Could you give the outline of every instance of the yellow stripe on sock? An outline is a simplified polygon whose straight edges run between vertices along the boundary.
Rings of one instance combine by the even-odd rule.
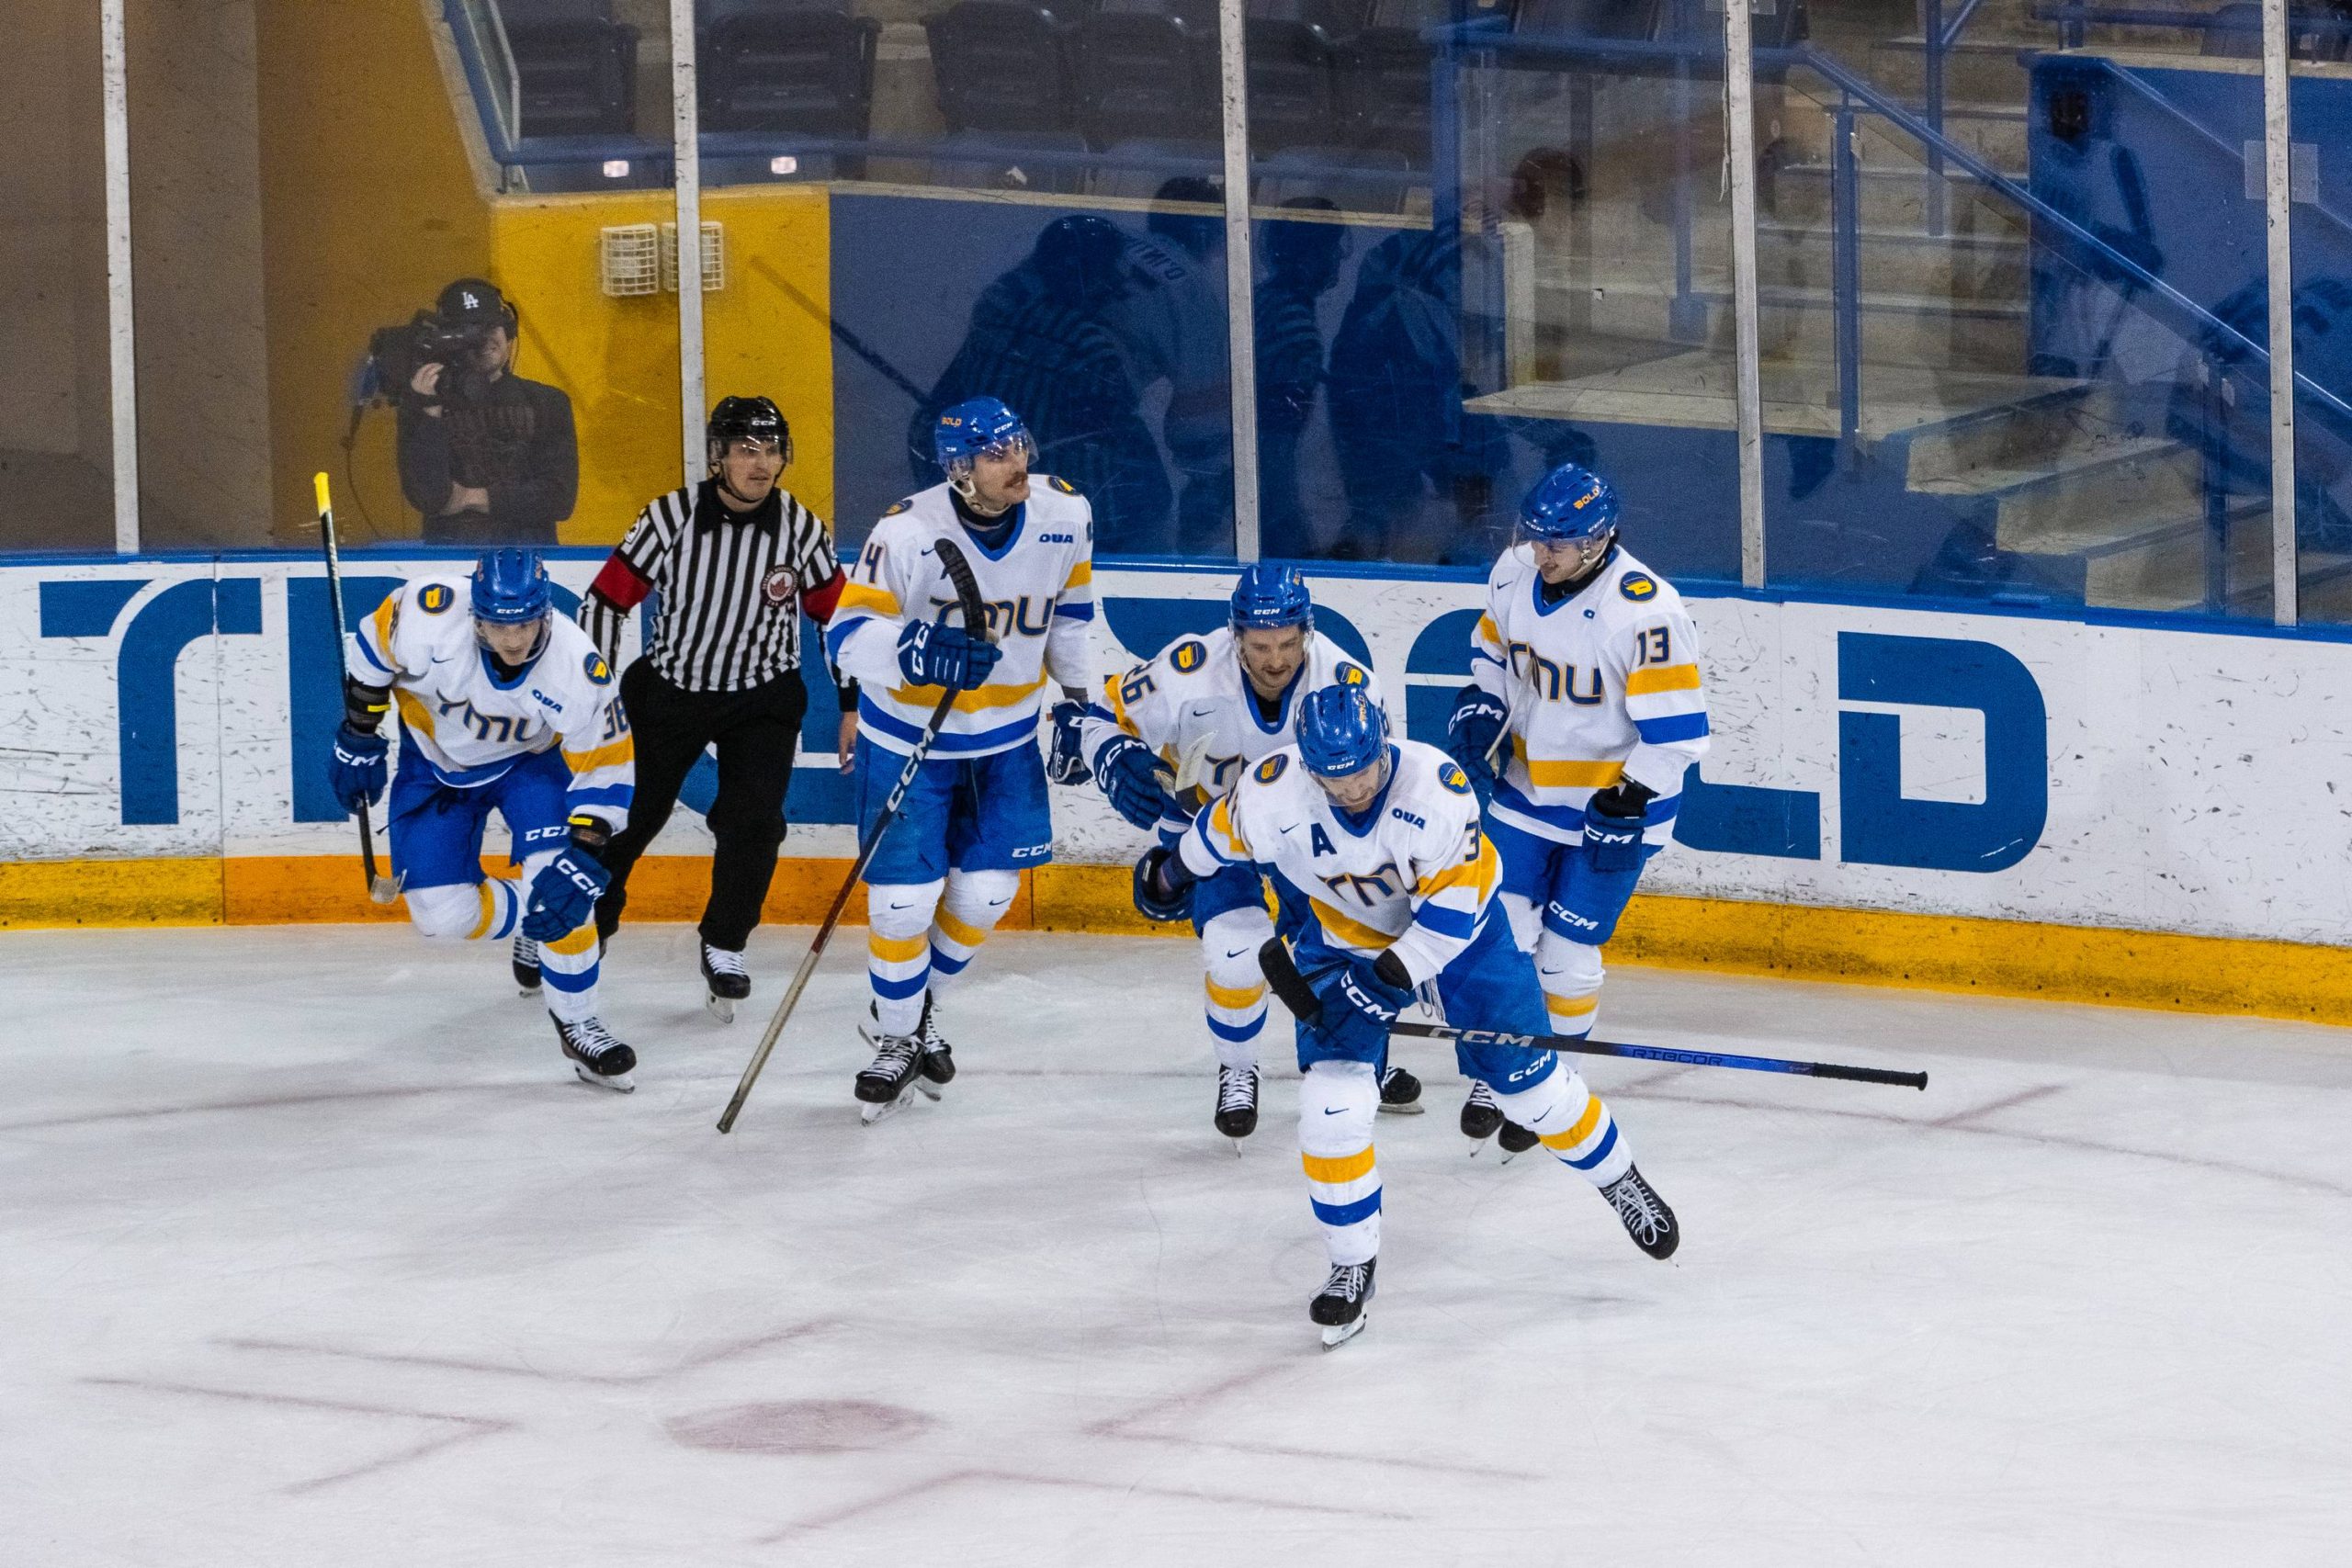
[[[1574,1124],[1564,1133],[1540,1135],[1540,1140],[1546,1147],[1557,1152],[1566,1152],[1586,1141],[1598,1126],[1603,1114],[1603,1106],[1598,1096],[1589,1096],[1588,1103],[1583,1113]]]
[[[1205,989],[1209,1000],[1213,1005],[1230,1010],[1245,1010],[1255,1006],[1264,998],[1267,987],[1262,984],[1247,987],[1227,987],[1204,977]]]
[[[951,910],[943,906],[936,910],[934,919],[939,931],[952,941],[964,947],[975,949],[983,944],[989,934],[986,931],[973,927],[956,916]]]
[[[596,930],[593,920],[559,939],[543,944],[544,951],[569,956],[575,956],[588,953],[594,949],[597,941]]]
[[[467,940],[480,940],[489,931],[493,922],[497,908],[496,894],[492,884],[486,881],[477,885],[481,901],[481,916],[477,925],[469,934]]]
[[[1302,1161],[1306,1174],[1310,1180],[1329,1184],[1340,1184],[1355,1180],[1372,1172],[1375,1163],[1374,1147],[1368,1146],[1355,1154],[1332,1159],[1302,1153]]]
[[[871,957],[885,963],[904,963],[924,956],[928,950],[928,939],[925,934],[903,938],[889,938],[869,931],[868,945]]]
[[[1598,993],[1577,998],[1563,998],[1546,993],[1545,999],[1546,1010],[1555,1017],[1568,1018],[1588,1016],[1597,1011]]]

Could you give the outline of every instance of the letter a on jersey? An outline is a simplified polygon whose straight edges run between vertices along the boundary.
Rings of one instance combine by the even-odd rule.
[[[1320,824],[1310,824],[1310,842],[1312,852],[1318,856],[1337,853],[1335,848]]]

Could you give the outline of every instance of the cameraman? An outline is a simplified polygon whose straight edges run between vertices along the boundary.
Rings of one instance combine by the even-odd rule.
[[[558,542],[556,525],[573,511],[578,487],[578,457],[571,404],[561,389],[509,374],[519,315],[494,286],[480,278],[460,278],[441,292],[434,315],[416,323],[422,358],[401,392],[398,413],[398,459],[404,493],[424,517],[423,542],[476,548],[495,546],[551,546]]]

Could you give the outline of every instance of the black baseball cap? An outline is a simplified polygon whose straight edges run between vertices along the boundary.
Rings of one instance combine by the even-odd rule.
[[[457,279],[441,292],[436,306],[436,316],[447,324],[505,325],[511,321],[514,313],[497,287],[477,276]]]

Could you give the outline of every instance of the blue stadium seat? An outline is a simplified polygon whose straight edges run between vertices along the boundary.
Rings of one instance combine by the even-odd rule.
[[[869,126],[878,21],[851,16],[844,0],[719,0],[706,6],[697,51],[701,125],[707,130],[778,132],[854,139],[865,137]]]
[[[634,130],[637,28],[613,20],[608,0],[502,0],[501,18],[520,81],[520,136],[622,136]]]
[[[938,103],[948,131],[1055,132],[1077,128],[1069,32],[1053,9],[1015,0],[960,0],[946,11],[925,21]]]

